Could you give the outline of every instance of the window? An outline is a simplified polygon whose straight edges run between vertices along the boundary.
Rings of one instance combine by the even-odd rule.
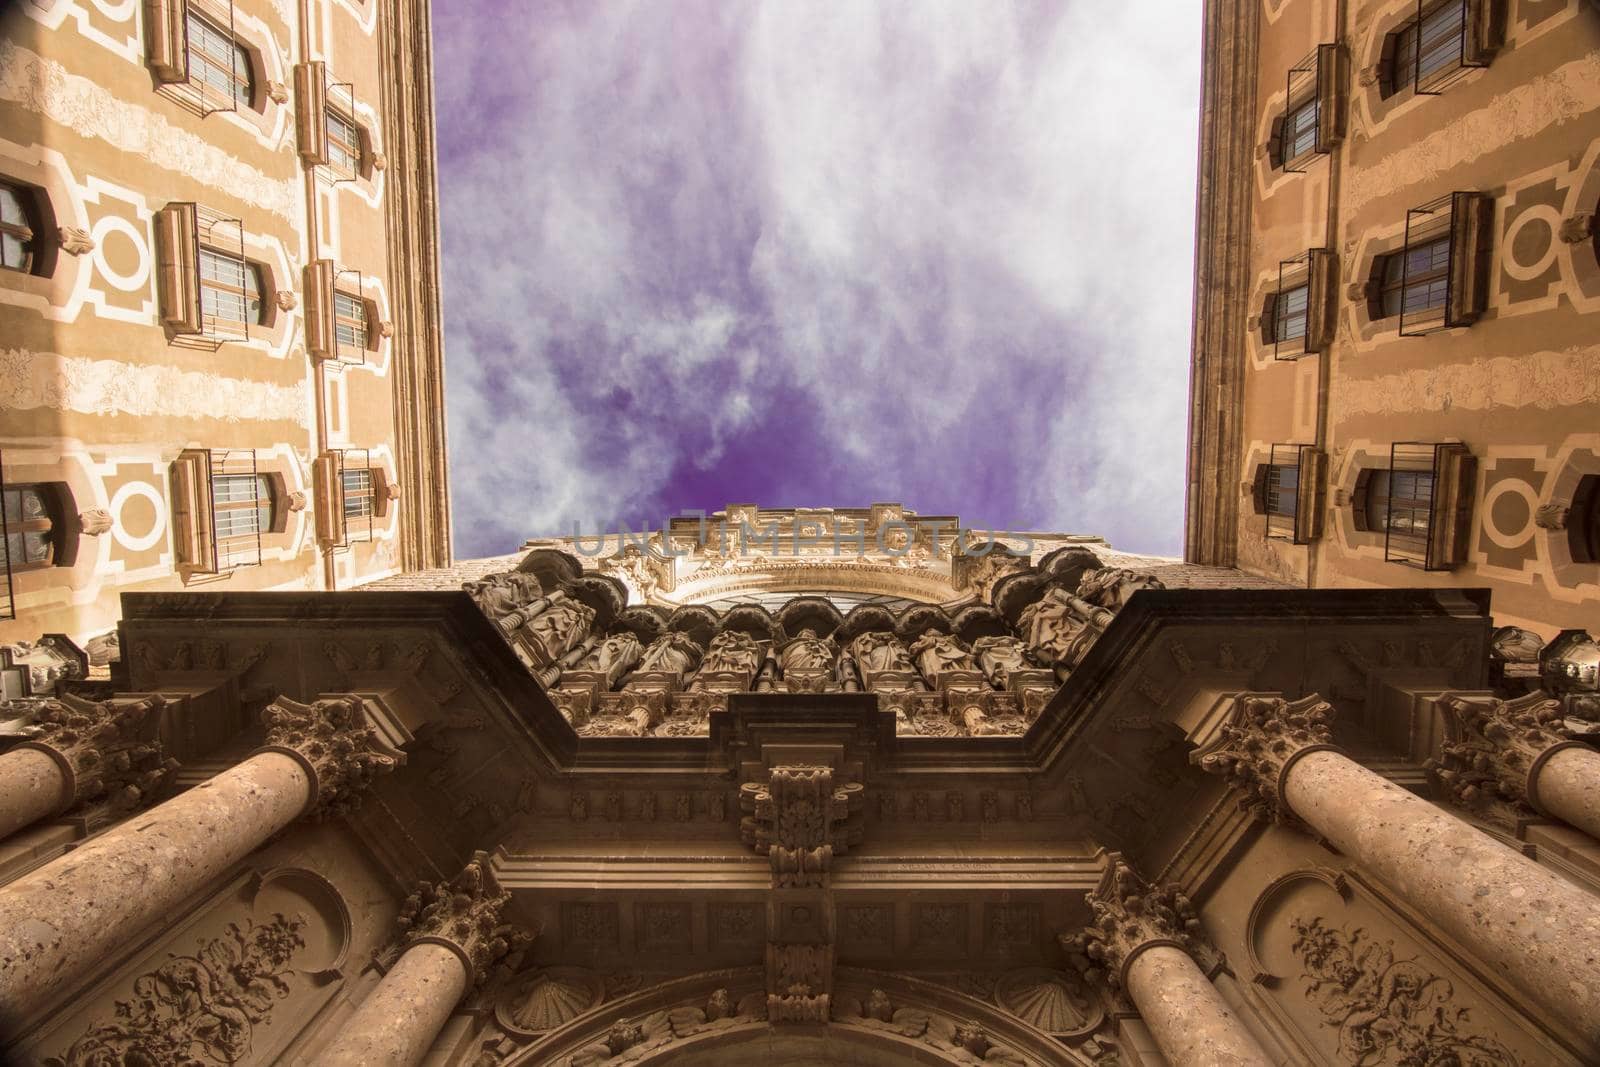
[[[265,321],[261,293],[262,284],[259,265],[239,258],[227,252],[201,246],[199,250],[199,262],[202,316],[208,319],[218,319],[241,324],[260,324]]]
[[[1386,99],[1409,87],[1420,95],[1436,95],[1468,70],[1485,67],[1505,37],[1505,2],[1498,0],[1419,0],[1417,14],[1385,37],[1379,68],[1379,92]]]
[[[1437,444],[1408,442],[1391,445],[1388,468],[1362,469],[1352,499],[1356,529],[1384,535],[1385,559],[1431,570],[1445,570],[1464,561],[1469,537],[1476,461],[1463,444],[1454,442]]]
[[[1573,498],[1567,520],[1568,542],[1573,561],[1583,563],[1600,563],[1600,474],[1589,474],[1582,477]]]
[[[1303,338],[1306,334],[1308,306],[1309,284],[1302,284],[1276,294],[1273,311],[1272,336],[1275,344]]]
[[[214,474],[212,481],[212,501],[216,524],[216,534],[219,542],[245,537],[254,537],[271,529],[273,504],[271,479],[263,474]]]
[[[351,348],[362,350],[368,348],[368,337],[367,310],[365,300],[335,288],[334,295],[335,325],[336,342],[340,348]]]
[[[1453,192],[1407,212],[1404,242],[1399,250],[1375,258],[1367,289],[1369,314],[1374,320],[1398,317],[1401,336],[1419,336],[1439,329],[1469,326],[1487,307],[1494,202],[1488,196],[1473,192]]]
[[[1384,257],[1382,280],[1381,317],[1392,317],[1407,313],[1421,313],[1444,307],[1447,297],[1450,254],[1450,241],[1448,237],[1440,237],[1414,248],[1408,248]]]
[[[1314,97],[1301,103],[1288,112],[1283,123],[1282,134],[1282,156],[1285,163],[1298,159],[1316,150],[1318,139],[1319,101]]]
[[[332,107],[326,109],[325,118],[326,130],[327,162],[338,172],[352,176],[360,173],[362,156],[360,129],[352,120]]]
[[[36,267],[35,240],[38,227],[33,196],[27,188],[5,181],[0,181],[0,267],[23,273],[33,273]]]
[[[370,517],[374,511],[373,486],[372,470],[363,468],[353,469],[346,468],[341,473],[344,504],[343,510],[346,519]]]
[[[3,510],[4,541],[0,546],[0,564],[12,571],[51,565],[54,560],[54,550],[58,523],[52,512],[53,497],[43,485],[24,484],[0,490],[0,506]]]
[[[1298,493],[1299,474],[1298,465],[1282,464],[1272,464],[1268,466],[1266,513],[1270,515],[1291,517],[1296,514]]]
[[[1312,445],[1290,444],[1274,444],[1267,462],[1256,465],[1252,496],[1255,513],[1266,518],[1266,535],[1269,540],[1283,540],[1298,544],[1308,544],[1321,534],[1322,502],[1325,479],[1325,455]]]
[[[202,93],[226,102],[222,109],[229,110],[252,107],[255,99],[255,83],[250,52],[227,31],[191,10],[187,14],[188,78]]]

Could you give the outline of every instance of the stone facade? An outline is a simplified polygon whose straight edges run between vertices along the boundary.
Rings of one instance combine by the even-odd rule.
[[[1192,562],[1231,566],[1308,588],[1473,586],[1494,589],[1497,621],[1551,637],[1563,627],[1591,625],[1600,599],[1600,377],[1600,248],[1591,223],[1600,204],[1600,140],[1591,118],[1600,103],[1600,18],[1590,0],[1477,0],[1419,5],[1411,0],[1207,0],[1186,555]],[[1407,44],[1420,14],[1432,43],[1420,60]]]
[[[638,552],[578,553],[575,541],[536,541],[518,555],[395,578],[334,596],[226,591],[129,596],[122,636],[129,653],[106,681],[46,671],[0,734],[0,983],[8,1052],[22,1063],[73,1064],[188,1056],[202,1063],[524,1065],[816,1063],[1168,1065],[1429,1062],[1580,1065],[1600,1058],[1600,856],[1592,801],[1600,786],[1591,722],[1600,649],[1576,630],[1552,642],[1495,631],[1483,594],[1450,590],[1295,590],[1221,568],[1124,556],[1091,537],[1014,534],[990,563],[987,534],[883,504],[873,509],[746,513],[790,533],[818,522],[868,539],[841,552],[675,524]],[[126,754],[138,788],[110,806],[117,785],[92,753]]]
[[[427,5],[407,0],[156,0],[121,4],[29,1],[0,13],[0,194],[20,204],[30,233],[27,261],[0,274],[0,463],[15,557],[0,572],[0,645],[57,632],[85,647],[115,627],[122,592],[197,589],[337,589],[449,561]]]

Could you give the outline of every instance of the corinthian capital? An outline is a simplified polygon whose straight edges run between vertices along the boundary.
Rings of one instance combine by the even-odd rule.
[[[488,854],[479,850],[457,876],[441,883],[420,882],[403,906],[398,922],[404,944],[427,943],[443,944],[457,952],[468,969],[469,986],[481,982],[494,962],[529,941],[528,935],[502,920],[503,909],[512,896],[509,890],[502,889],[493,873]]]
[[[311,778],[312,797],[307,809],[320,819],[347,813],[359,804],[360,795],[375,777],[393,770],[397,762],[380,743],[367,718],[361,697],[322,698],[309,705],[280,697],[262,712],[266,729],[266,750],[282,752],[299,760]]]
[[[1450,732],[1439,757],[1428,764],[1437,782],[1456,803],[1504,824],[1538,810],[1536,773],[1552,752],[1578,744],[1564,728],[1562,702],[1538,692],[1511,701],[1491,698],[1448,697],[1441,701]]]
[[[1204,771],[1224,775],[1241,794],[1241,804],[1259,817],[1282,821],[1292,817],[1283,799],[1283,782],[1294,761],[1308,752],[1333,748],[1331,741],[1332,706],[1315,693],[1293,702],[1274,696],[1244,694],[1236,698],[1230,722],[1223,727],[1219,744],[1201,758],[1200,765]]]
[[[1086,897],[1095,919],[1079,933],[1059,937],[1062,947],[1089,980],[1104,980],[1114,988],[1121,986],[1129,964],[1142,950],[1159,945],[1176,946],[1196,958],[1209,951],[1191,901],[1174,885],[1151,886],[1116,853],[1112,853],[1098,888]]]
[[[107,801],[115,812],[128,811],[147,803],[176,768],[176,762],[164,758],[158,735],[162,707],[167,703],[159,696],[93,702],[69,695],[39,701],[31,719],[37,734],[20,746],[42,750],[55,758],[64,775],[62,810],[102,800]]]

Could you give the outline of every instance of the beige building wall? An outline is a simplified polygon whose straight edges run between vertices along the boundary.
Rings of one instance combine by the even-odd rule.
[[[1600,517],[1590,493],[1600,471],[1600,269],[1594,215],[1600,208],[1600,7],[1587,0],[1453,0],[1445,5],[1402,0],[1211,0],[1207,12],[1187,553],[1192,562],[1227,564],[1308,587],[1481,586],[1492,588],[1496,621],[1541,632],[1593,624],[1600,595],[1600,565],[1589,552]],[[1448,306],[1398,316],[1382,313],[1382,257],[1455,234],[1442,283]],[[1274,298],[1310,280],[1307,336],[1275,341]],[[1396,444],[1395,467],[1433,476],[1432,498],[1415,507],[1381,489]],[[1298,160],[1282,118],[1312,97],[1322,101],[1317,124]],[[1421,16],[1444,50],[1405,63],[1406,28]],[[1299,491],[1274,495],[1268,466],[1293,464]],[[1453,194],[1473,194],[1427,214],[1419,210]]]
[[[0,179],[24,201],[33,255],[27,270],[0,270],[0,460],[8,490],[8,506],[12,534],[40,499],[47,504],[48,559],[12,540],[10,581],[0,578],[0,642],[61,631],[81,641],[114,626],[122,591],[173,589],[335,589],[449,561],[427,6],[405,0],[209,0],[102,3],[97,0],[28,0],[0,19]],[[246,262],[259,278],[261,313],[243,327],[197,303],[201,245]],[[218,473],[266,475],[258,552],[249,519],[225,518],[213,533]],[[214,74],[241,82],[237,98],[206,83],[195,18],[241,47]],[[351,168],[341,168],[333,112],[355,130]],[[358,307],[366,329],[335,317]]]

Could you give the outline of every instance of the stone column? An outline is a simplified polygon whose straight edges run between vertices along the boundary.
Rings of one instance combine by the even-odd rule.
[[[456,878],[439,884],[422,883],[405,903],[398,923],[405,948],[381,980],[340,1028],[334,1042],[317,1057],[322,1067],[358,1067],[381,1064],[387,1067],[410,1067],[420,1062],[467,991],[480,982],[491,964],[527,938],[501,921],[502,912],[511,895],[496,883],[487,854],[479,851]]]
[[[131,811],[146,804],[177,768],[176,761],[164,760],[158,734],[164,701],[158,696],[96,702],[68,695],[37,700],[31,723],[40,733],[0,756],[0,840],[33,823],[84,804],[103,802],[116,813]]]
[[[1199,921],[1189,901],[1174,885],[1151,887],[1114,852],[1098,887],[1087,899],[1096,918],[1080,935],[1061,937],[1062,947],[1090,980],[1101,980],[1126,992],[1172,1067],[1266,1067],[1273,1062],[1207,978],[1196,957],[1214,954],[1204,942]]]
[[[1600,910],[1593,896],[1455,816],[1350,760],[1331,745],[1331,706],[1314,694],[1295,702],[1246,694],[1237,700],[1232,721],[1223,730],[1217,749],[1201,758],[1204,769],[1227,775],[1263,817],[1303,823],[1419,909],[1483,962],[1593,1042],[1600,1041]]]
[[[1448,697],[1440,701],[1451,735],[1430,767],[1442,787],[1457,804],[1503,823],[1518,816],[1537,814],[1559,819],[1600,841],[1600,752],[1571,737],[1564,728],[1562,703],[1539,692],[1513,700],[1499,700],[1492,697]]]
[[[303,705],[281,698],[263,712],[268,744],[235,767],[87,841],[84,845],[0,889],[0,1004],[8,1017],[21,1018],[48,1003],[59,992],[101,966],[145,926],[167,914],[303,814],[327,815],[345,810],[371,778],[394,767],[395,759],[379,751],[358,696]]]

